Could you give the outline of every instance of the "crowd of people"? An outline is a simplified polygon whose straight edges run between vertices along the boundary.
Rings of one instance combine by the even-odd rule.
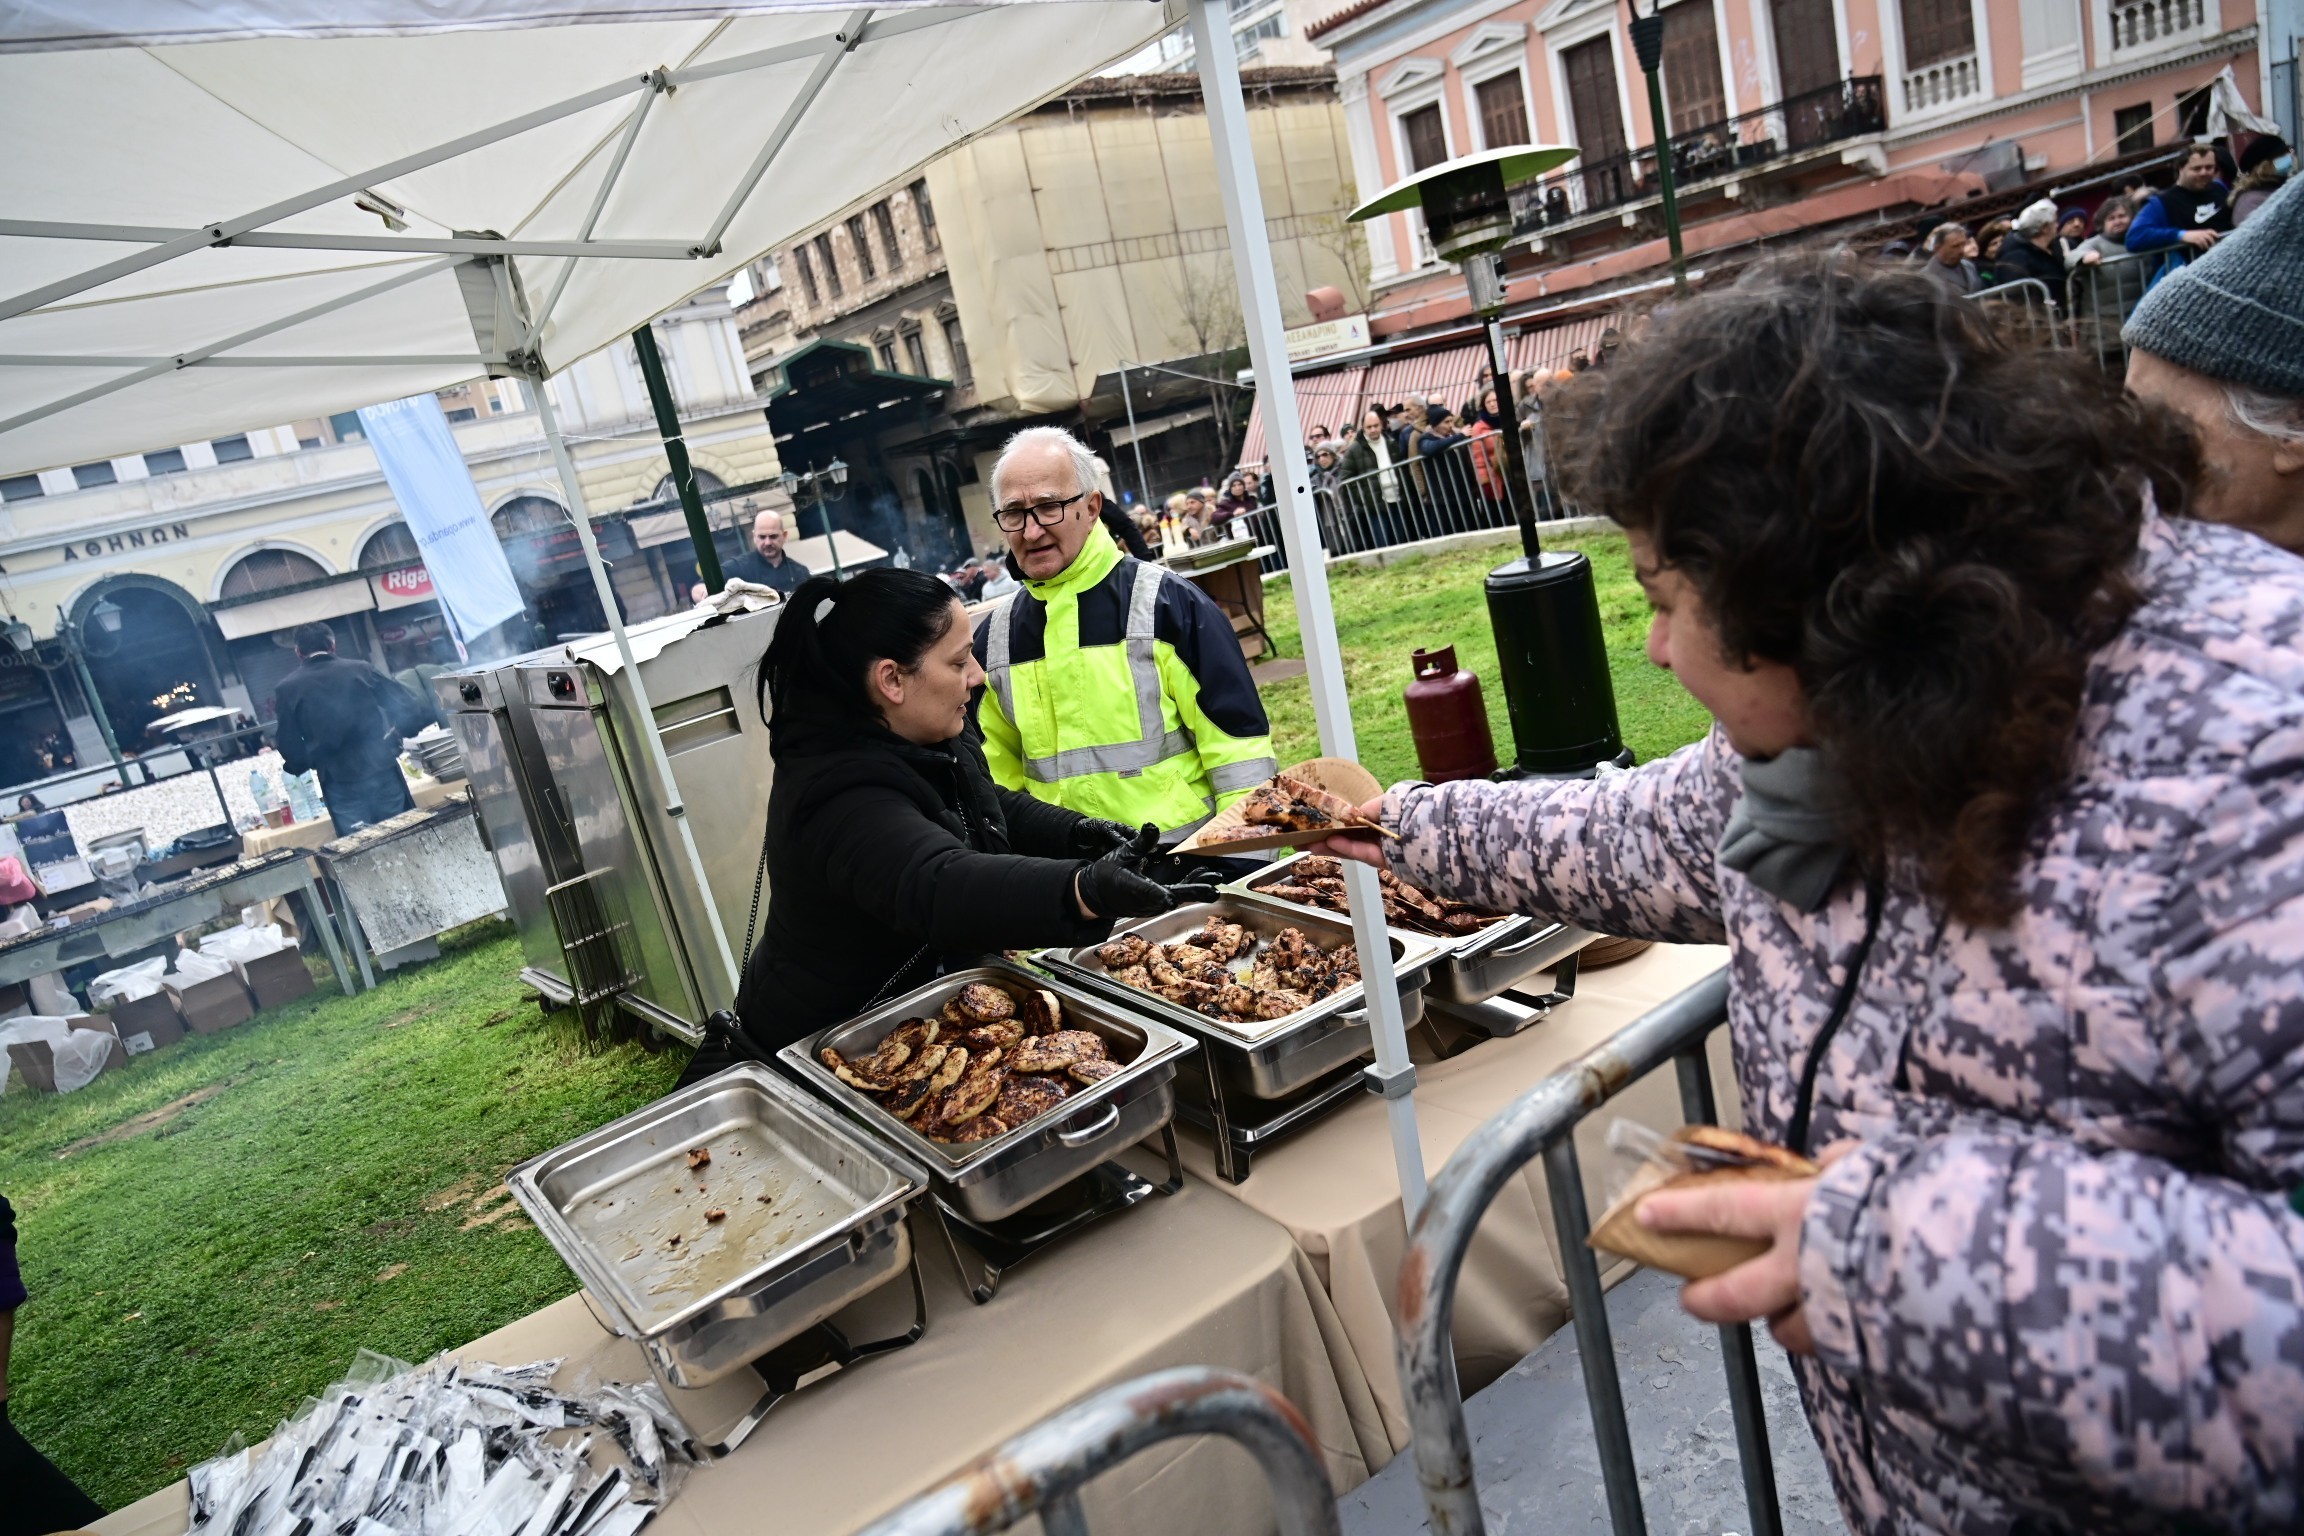
[[[2120,256],[2177,251],[2188,257],[2201,254],[2248,221],[2294,171],[2291,147],[2275,135],[2256,135],[2234,160],[2219,146],[2199,143],[2183,154],[2170,185],[2156,188],[2140,177],[2091,209],[2044,198],[2025,206],[2011,218],[1995,218],[1975,227],[1951,218],[1922,221],[1917,243],[1892,240],[1881,253],[1890,261],[1908,261],[1952,293],[1966,297],[1996,286],[2035,280],[2047,285],[2051,303],[2061,305],[2072,274]]]

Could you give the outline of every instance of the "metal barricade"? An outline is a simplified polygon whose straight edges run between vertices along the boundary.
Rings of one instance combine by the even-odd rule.
[[[2056,347],[2065,343],[2065,332],[2056,295],[2042,279],[2028,278],[1995,285],[1969,296],[1973,303],[1996,310],[2005,329],[2020,340],[2037,346]]]
[[[1078,1490],[1090,1479],[1156,1443],[1178,1437],[1216,1433],[1235,1440],[1255,1458],[1270,1484],[1282,1536],[1337,1536],[1339,1528],[1334,1496],[1311,1430],[1293,1404],[1270,1386],[1235,1372],[1190,1366],[1155,1373],[1104,1390],[1068,1407],[1003,1444],[957,1476],[868,1527],[858,1536],[990,1536],[1037,1512],[1045,1536],[1088,1536]]]
[[[2126,348],[2121,335],[2124,324],[2153,284],[2185,263],[2190,252],[2180,245],[2166,249],[2128,254],[2073,268],[2066,281],[2073,344],[2084,352],[2091,352],[2107,372],[2125,369]]]
[[[1704,1041],[1726,1018],[1729,973],[1724,968],[1639,1018],[1601,1046],[1544,1080],[1467,1139],[1433,1180],[1402,1261],[1399,1280],[1400,1361],[1420,1485],[1429,1508],[1433,1536],[1481,1536],[1485,1530],[1452,1347],[1453,1308],[1461,1268],[1484,1211],[1526,1163],[1543,1157],[1613,1530],[1621,1536],[1645,1533],[1638,1480],[1596,1258],[1587,1244],[1590,1221],[1573,1133],[1577,1124],[1650,1071],[1671,1060],[1677,1072],[1684,1116],[1691,1122],[1712,1123],[1717,1115]],[[1748,1325],[1719,1329],[1750,1524],[1755,1536],[1780,1536],[1782,1525],[1763,1412],[1760,1376]]]
[[[1461,533],[1502,530],[1516,526],[1516,516],[1503,494],[1508,467],[1498,437],[1465,437],[1430,455],[1394,459],[1392,467],[1326,483],[1315,480],[1314,499],[1324,549],[1330,556],[1356,554]],[[1263,567],[1268,574],[1286,568],[1275,509],[1259,508],[1242,518],[1258,543],[1275,546]],[[1566,513],[1549,489],[1538,482],[1536,503],[1539,520],[1552,520]]]

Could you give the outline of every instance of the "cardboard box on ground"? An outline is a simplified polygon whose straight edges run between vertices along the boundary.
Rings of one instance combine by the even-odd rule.
[[[29,1086],[38,1092],[51,1093],[58,1092],[56,1046],[47,1040],[11,1041],[7,1048],[10,1060]],[[67,1030],[74,1035],[85,1033],[110,1037],[110,1049],[96,1075],[126,1066],[128,1054],[112,1022],[85,1014],[76,1014],[64,1019]]]

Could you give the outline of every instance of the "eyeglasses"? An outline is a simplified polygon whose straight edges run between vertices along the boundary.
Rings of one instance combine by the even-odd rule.
[[[1067,509],[1084,499],[1089,492],[1083,491],[1072,497],[998,508],[993,513],[996,526],[1005,532],[1021,531],[1030,520],[1044,527],[1054,526],[1062,521]]]

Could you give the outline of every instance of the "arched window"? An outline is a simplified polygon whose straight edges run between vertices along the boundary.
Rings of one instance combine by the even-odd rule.
[[[316,561],[300,553],[284,550],[258,550],[240,559],[225,576],[219,594],[221,599],[246,598],[327,579],[330,573]]]
[[[385,526],[370,537],[362,549],[358,564],[360,571],[369,572],[398,569],[420,563],[421,553],[406,523],[396,521]]]
[[[712,493],[725,489],[725,482],[710,471],[692,465],[692,473],[700,497],[709,497]],[[650,494],[649,501],[653,503],[678,502],[678,493],[673,476],[661,477]]]
[[[548,533],[572,527],[568,514],[559,504],[543,497],[519,496],[507,502],[492,514],[492,523],[500,538],[511,538],[525,534]]]

